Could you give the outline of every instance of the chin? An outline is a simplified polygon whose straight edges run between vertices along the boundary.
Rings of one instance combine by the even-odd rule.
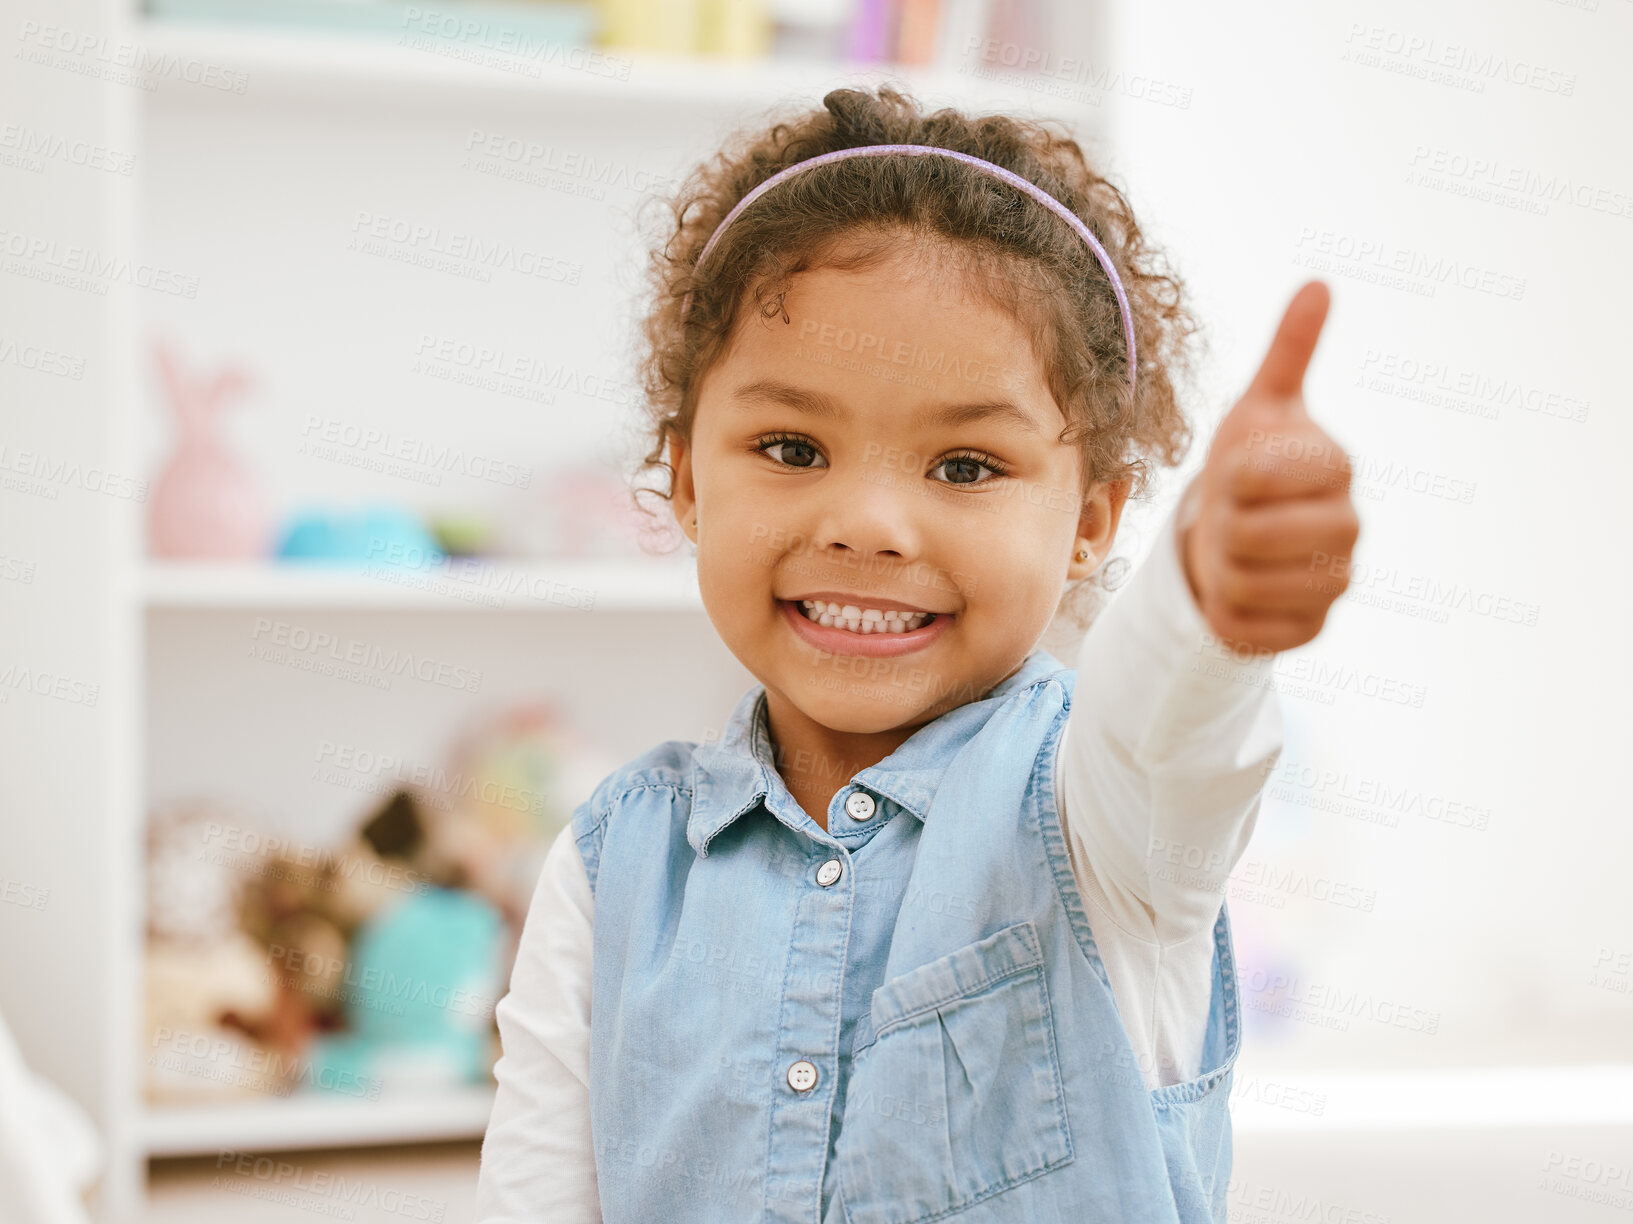
[[[930,703],[929,694],[912,691],[889,683],[875,682],[834,672],[826,673],[814,672],[787,694],[807,716],[831,730],[855,734],[873,734],[924,721],[924,712]]]

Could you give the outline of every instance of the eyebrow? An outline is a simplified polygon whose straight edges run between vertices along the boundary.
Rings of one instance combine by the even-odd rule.
[[[822,393],[767,378],[743,384],[734,389],[730,398],[745,409],[755,402],[770,401],[809,415],[832,419],[842,418],[845,414],[834,399]],[[987,420],[1008,423],[1027,432],[1038,434],[1044,432],[1032,416],[1010,401],[998,399],[980,401],[923,410],[915,416],[914,424],[921,426],[936,424],[956,426]]]

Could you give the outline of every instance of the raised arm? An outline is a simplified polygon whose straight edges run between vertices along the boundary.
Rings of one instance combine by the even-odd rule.
[[[1102,612],[1078,649],[1075,698],[1061,747],[1061,775],[1071,837],[1085,852],[1111,917],[1126,931],[1165,946],[1212,929],[1226,880],[1251,834],[1262,784],[1281,748],[1283,723],[1272,681],[1272,654],[1239,659],[1219,645],[1186,587],[1179,554],[1178,523],[1196,492],[1195,484],[1168,518],[1150,554],[1118,597]]]
[[[1308,417],[1301,382],[1327,312],[1327,290],[1315,282],[1295,295],[1255,379],[1214,435],[1207,462],[1169,517],[1151,554],[1119,597],[1101,614],[1078,650],[1076,693],[1057,768],[1073,865],[1125,1024],[1150,1084],[1180,1082],[1195,1075],[1211,990],[1212,929],[1227,879],[1253,831],[1262,784],[1280,752],[1283,725],[1271,681],[1274,652],[1307,642],[1319,633],[1330,605],[1348,584],[1316,559],[1348,561],[1360,528],[1350,498],[1348,456]]]
[[[570,824],[557,837],[546,856],[524,925],[508,990],[494,1007],[503,1051],[494,1067],[498,1091],[482,1146],[475,1224],[598,1224],[601,1219],[590,1116],[589,1076],[593,895]]]

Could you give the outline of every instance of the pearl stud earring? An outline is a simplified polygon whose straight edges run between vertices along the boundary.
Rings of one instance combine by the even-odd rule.
[[[1088,559],[1089,553],[1084,549],[1079,548],[1075,555],[1075,560],[1082,561]]]

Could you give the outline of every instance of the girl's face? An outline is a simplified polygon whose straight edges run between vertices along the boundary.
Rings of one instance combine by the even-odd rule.
[[[870,734],[914,727],[975,699],[1019,668],[1049,625],[1066,582],[1091,574],[1111,548],[1127,485],[1099,485],[1083,499],[1078,450],[1055,440],[1065,422],[1033,353],[1031,337],[1014,317],[966,292],[956,276],[909,276],[887,264],[860,271],[819,268],[795,276],[780,318],[746,310],[730,348],[705,372],[689,445],[672,443],[675,514],[697,546],[700,590],[707,611],[729,649],[767,689],[775,723],[808,719],[831,731]],[[809,620],[805,602],[814,600],[911,628],[901,634]]]

